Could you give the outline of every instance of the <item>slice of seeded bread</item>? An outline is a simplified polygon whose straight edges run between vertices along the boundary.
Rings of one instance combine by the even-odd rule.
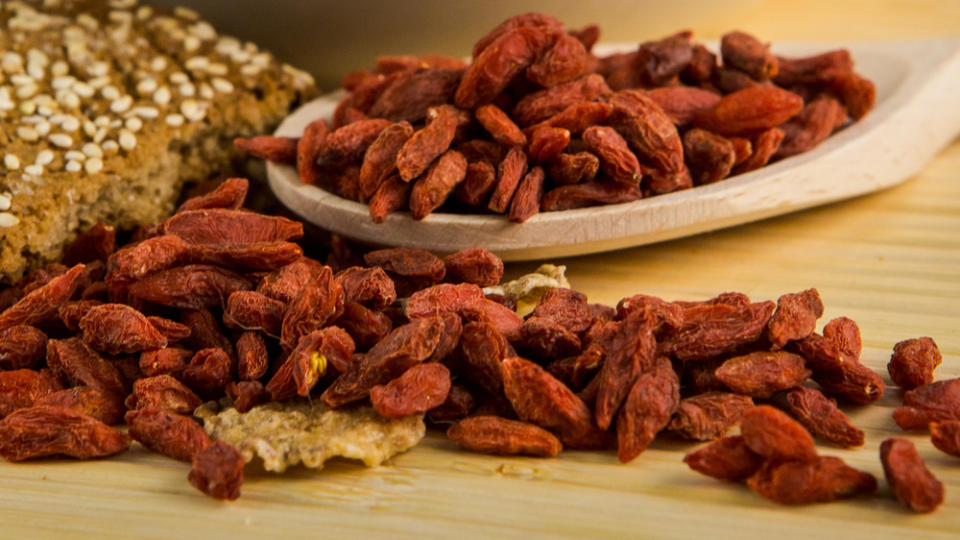
[[[125,0],[44,1],[40,2],[0,2],[0,283],[13,282],[30,269],[55,259],[76,233],[102,220],[124,229],[155,222],[172,212],[183,184],[229,173],[244,161],[232,147],[232,138],[270,132],[293,107],[317,94],[311,76],[282,64],[255,45],[219,34],[191,10],[179,8],[168,14]]]

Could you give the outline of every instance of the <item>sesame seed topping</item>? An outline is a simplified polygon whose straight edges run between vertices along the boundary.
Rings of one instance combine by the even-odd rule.
[[[75,132],[79,129],[80,125],[80,121],[75,117],[71,116],[67,116],[61,123],[61,129],[67,132]]]
[[[82,161],[86,159],[86,155],[83,152],[74,150],[70,150],[64,153],[64,158],[67,160],[75,160]]]
[[[38,91],[38,87],[32,83],[30,84],[17,87],[15,94],[18,98],[22,99],[26,99],[32,97]]]
[[[143,123],[141,119],[135,116],[127,119],[125,123],[126,128],[133,132],[137,132],[143,127]]]
[[[225,79],[217,77],[212,79],[211,82],[212,85],[215,90],[222,93],[230,93],[234,91],[234,87],[232,83]]]
[[[25,126],[17,127],[16,133],[19,138],[27,142],[35,142],[39,138],[39,134],[37,132],[34,128]]]
[[[153,93],[157,88],[157,83],[155,79],[151,78],[147,78],[140,81],[137,85],[137,92],[142,95],[149,95]]]
[[[103,142],[101,145],[105,153],[116,153],[119,148],[117,141],[111,139]]]
[[[85,143],[82,148],[83,154],[88,157],[102,157],[102,152],[101,147],[94,143]]]
[[[136,15],[137,19],[142,21],[150,18],[153,14],[153,10],[148,6],[142,6],[137,9]]]
[[[206,70],[208,74],[218,76],[224,76],[228,74],[228,67],[222,63],[216,62],[209,65]]]
[[[107,135],[107,129],[104,127],[99,127],[93,137],[93,141],[96,143],[101,143]]]
[[[159,111],[157,108],[148,106],[139,106],[141,107],[136,107],[131,110],[131,114],[144,118],[148,119],[157,118],[159,115]]]
[[[110,81],[109,77],[102,76],[104,77],[98,77],[92,78],[87,80],[87,82],[92,88],[96,89],[100,89],[108,85]]]
[[[85,135],[92,138],[95,134],[97,130],[96,126],[93,122],[89,120],[85,120],[83,123],[83,130]]]
[[[159,105],[165,105],[169,103],[171,99],[171,93],[168,87],[160,87],[153,95],[153,101]]]
[[[27,67],[27,72],[30,77],[38,81],[44,80],[45,76],[45,72],[44,68],[40,65],[35,63],[30,63]]]
[[[80,161],[76,160],[69,160],[64,167],[67,172],[79,172],[83,167]]]
[[[213,89],[208,83],[204,82],[200,84],[198,93],[201,98],[209,100],[213,100],[215,96]]]
[[[125,129],[120,131],[118,141],[121,148],[125,150],[131,150],[137,146],[137,140],[135,136],[131,131]]]
[[[11,227],[15,226],[19,223],[19,219],[11,213],[6,212],[2,212],[0,215],[0,227]]]
[[[4,211],[10,209],[11,205],[11,196],[8,194],[0,195],[0,210]]]
[[[108,127],[110,123],[110,118],[105,115],[100,115],[94,119],[94,122],[97,127]]]
[[[198,20],[200,18],[198,13],[195,11],[186,7],[178,6],[173,9],[174,15],[183,19],[194,21]]]
[[[36,124],[34,128],[39,136],[46,136],[50,132],[51,126],[49,122],[45,121],[41,121]]]
[[[115,87],[111,85],[108,85],[101,88],[100,93],[104,99],[115,100],[119,98],[120,96],[119,90]]]
[[[168,80],[173,84],[181,84],[188,83],[189,79],[185,73],[181,72],[174,72],[169,75]]]
[[[133,98],[128,95],[124,95],[112,101],[110,108],[111,111],[117,113],[121,113],[129,109],[133,102]]]
[[[34,85],[35,83],[34,79],[27,75],[19,74],[15,74],[10,77],[10,81],[13,85],[17,86]]]
[[[53,162],[54,158],[54,154],[51,150],[45,149],[38,152],[35,160],[35,164],[42,167],[48,165]]]
[[[123,122],[122,120],[118,118],[119,119],[115,119],[110,122],[109,127],[113,129],[118,129],[123,126]]]
[[[83,82],[77,82],[73,84],[72,89],[74,93],[81,97],[88,98],[93,96],[95,92],[94,88],[88,84]]]
[[[196,94],[196,89],[194,85],[188,82],[180,84],[178,88],[178,92],[182,95],[186,97],[192,97]]]
[[[80,106],[80,99],[77,94],[68,90],[62,90],[57,92],[57,100],[64,108],[75,109]]]
[[[31,164],[24,167],[24,172],[29,175],[34,176],[39,176],[43,174],[43,166],[35,164]]]
[[[206,104],[195,100],[187,99],[180,104],[180,112],[186,119],[192,122],[196,122],[202,120],[206,114]]]
[[[153,71],[159,72],[165,70],[167,66],[167,60],[164,58],[159,56],[154,58],[151,62],[150,67]]]
[[[69,135],[61,133],[57,133],[55,134],[51,134],[48,138],[51,143],[56,146],[62,148],[67,148],[71,147],[73,143],[73,139]]]
[[[90,158],[84,163],[84,167],[85,171],[89,174],[94,174],[100,171],[103,167],[103,161],[99,158]]]
[[[19,169],[20,165],[19,159],[16,155],[10,154],[6,154],[4,157],[4,163],[5,167],[9,170],[15,170]]]
[[[182,115],[174,113],[175,114],[170,114],[166,116],[165,120],[166,124],[172,127],[178,127],[183,125],[185,121],[184,117]]]
[[[51,80],[51,88],[55,90],[59,90],[68,89],[74,84],[75,78],[71,76],[58,76]]]
[[[36,111],[37,107],[36,102],[32,101],[25,101],[20,104],[19,108],[20,112],[26,115],[33,115]]]
[[[106,75],[109,71],[109,64],[106,62],[95,62],[89,66],[88,71],[91,76],[96,77],[102,77]]]
[[[59,60],[54,62],[50,70],[52,75],[57,78],[65,76],[69,73],[69,66],[64,60]]]
[[[200,21],[190,27],[189,29],[191,33],[202,40],[212,40],[216,38],[217,34],[214,28],[208,23],[204,21]]]

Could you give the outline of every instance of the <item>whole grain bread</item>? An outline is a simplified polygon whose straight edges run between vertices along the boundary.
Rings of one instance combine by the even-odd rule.
[[[64,246],[79,232],[103,220],[124,229],[157,222],[173,211],[183,184],[233,172],[244,160],[232,147],[232,138],[270,132],[291,108],[318,93],[309,75],[281,63],[254,44],[221,35],[193,11],[181,7],[168,14],[130,0],[45,0],[41,2],[0,2],[0,276],[0,283],[17,281],[24,272],[57,258]]]

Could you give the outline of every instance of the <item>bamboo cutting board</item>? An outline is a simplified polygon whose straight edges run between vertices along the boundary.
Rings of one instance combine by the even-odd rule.
[[[938,452],[923,435],[911,435],[931,469],[947,485],[947,503],[932,515],[916,516],[903,511],[887,492],[877,454],[881,440],[902,434],[889,416],[900,400],[898,391],[890,387],[882,400],[868,407],[847,409],[855,423],[868,433],[863,449],[819,448],[879,477],[881,486],[878,497],[802,507],[782,507],[768,502],[743,487],[719,482],[689,471],[680,459],[697,445],[660,440],[631,464],[620,465],[613,452],[564,452],[557,459],[503,458],[464,453],[435,433],[412,450],[373,470],[348,461],[332,462],[321,473],[299,468],[280,476],[249,466],[241,499],[225,504],[205,497],[186,483],[187,465],[135,448],[113,459],[92,462],[56,461],[0,465],[0,537],[63,538],[66,534],[128,538],[259,537],[464,536],[492,538],[677,537],[739,538],[746,536],[878,538],[947,538],[960,533],[960,460]],[[859,323],[864,337],[863,361],[883,374],[894,342],[926,334],[936,339],[944,355],[938,378],[960,377],[960,145],[957,141],[914,180],[891,190],[827,207],[684,240],[596,256],[566,259],[572,284],[595,301],[611,303],[628,294],[643,292],[671,299],[704,299],[726,290],[742,290],[757,299],[776,298],[779,294],[817,286],[827,307],[823,321],[845,314]],[[530,270],[534,264],[508,265],[514,275]]]

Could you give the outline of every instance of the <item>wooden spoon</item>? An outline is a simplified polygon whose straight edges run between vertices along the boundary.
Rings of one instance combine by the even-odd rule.
[[[874,82],[877,89],[876,107],[865,118],[831,137],[812,151],[791,157],[755,171],[696,188],[628,203],[538,214],[523,224],[509,223],[504,216],[433,213],[421,221],[413,220],[408,212],[390,214],[383,224],[371,222],[367,206],[299,182],[295,168],[268,162],[267,169],[270,186],[281,201],[307,221],[346,237],[378,245],[425,248],[443,254],[470,247],[486,247],[508,261],[563,257],[618,249],[686,236],[779,215],[888,188],[909,179],[960,132],[960,37],[911,41],[845,44],[813,43],[775,43],[775,53],[787,56],[802,56],[844,47],[852,51],[857,71]],[[299,136],[310,120],[330,116],[344,93],[340,90],[307,103],[285,119],[275,135]],[[635,49],[635,44],[604,46],[598,54]]]

